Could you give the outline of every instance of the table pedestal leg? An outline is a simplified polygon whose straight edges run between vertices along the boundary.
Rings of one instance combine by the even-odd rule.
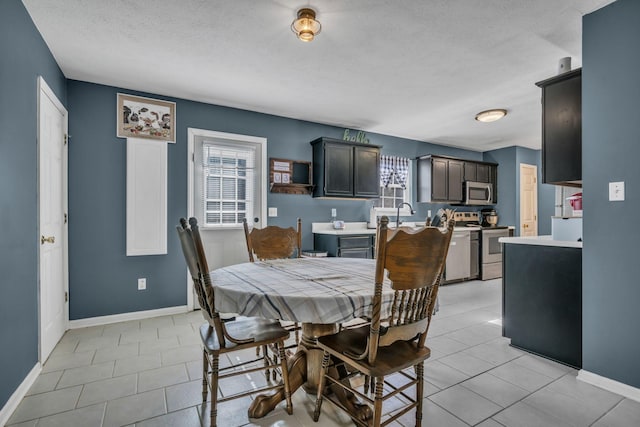
[[[317,338],[338,332],[338,324],[320,324],[302,323],[302,336],[298,350],[288,361],[290,390],[292,395],[301,385],[307,393],[315,395],[322,371],[322,363],[323,351],[317,347]],[[284,390],[281,389],[271,395],[267,394],[258,395],[252,403],[249,409],[249,418],[261,418],[273,410],[279,402],[284,401]],[[342,403],[361,419],[365,420],[371,417],[371,411],[368,406],[358,403],[354,395],[335,385],[332,389]],[[339,372],[332,367],[332,376],[339,377]]]
[[[274,409],[278,403],[285,400],[284,389],[281,389],[272,394],[263,394],[256,396],[249,408],[248,412],[249,418],[259,418],[263,417]],[[307,362],[305,352],[299,350],[288,360],[290,391],[292,395],[304,382],[306,378]]]
[[[304,386],[305,392],[315,394],[321,373],[322,359],[323,352],[316,347],[317,338],[321,336],[331,334],[337,332],[337,325],[333,324],[318,324],[302,323],[302,337],[297,352],[288,360],[290,391],[292,395],[300,386]],[[254,418],[261,418],[270,412],[276,407],[278,403],[284,400],[284,390],[282,389],[272,394],[264,394],[256,396],[249,408],[249,417]]]

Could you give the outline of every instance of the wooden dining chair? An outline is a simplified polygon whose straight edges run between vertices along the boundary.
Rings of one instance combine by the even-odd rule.
[[[375,427],[387,425],[414,408],[416,412],[416,426],[421,426],[423,392],[424,360],[430,357],[430,350],[425,343],[455,221],[450,221],[446,230],[430,227],[413,230],[400,229],[389,230],[387,216],[380,220],[377,248],[377,255],[370,325],[352,329],[345,329],[337,333],[318,338],[318,347],[324,351],[322,370],[313,419],[318,422],[323,398],[328,399],[349,413],[355,423],[360,426]],[[370,408],[370,412],[353,413],[336,397],[344,394],[345,390],[361,398]],[[382,309],[383,283],[386,274],[394,294],[389,317],[383,317]],[[394,408],[394,412],[382,422],[383,406],[386,399],[401,396],[396,403],[408,403],[401,409]],[[329,365],[331,358],[340,372],[350,374],[345,378],[337,379],[329,375]],[[364,375],[364,381],[351,381],[355,375]],[[394,376],[393,381],[385,381],[385,377],[397,374],[402,380]],[[408,392],[411,387],[415,387],[415,399]],[[369,377],[375,386],[368,392]],[[327,393],[325,385],[330,385],[334,393]]]
[[[302,223],[300,218],[297,219],[297,228],[283,228],[276,226],[269,226],[262,228],[253,227],[250,231],[248,225],[246,218],[244,218],[243,223],[249,256],[249,260],[253,262],[257,260],[265,260],[290,258],[294,255],[299,258],[301,257]]]
[[[277,259],[286,259],[294,256],[300,259],[302,250],[302,223],[300,218],[297,219],[297,226],[295,230],[293,227],[285,228],[277,226],[269,226],[262,228],[249,228],[246,218],[243,218],[243,224],[249,257],[250,262]],[[282,322],[285,328],[294,334],[295,343],[286,348],[291,348],[295,347],[299,344],[300,336],[300,325],[296,322]],[[277,363],[278,356],[277,352],[272,352],[273,362]],[[267,348],[263,348],[265,357],[269,357],[269,352]],[[273,378],[275,379],[276,371],[273,371]],[[259,355],[259,349],[257,349],[257,355]]]
[[[282,327],[278,320],[270,320],[258,318],[240,317],[235,320],[223,322],[215,308],[214,290],[196,218],[190,218],[189,223],[181,217],[177,230],[188,269],[192,278],[203,316],[207,322],[199,328],[203,346],[203,374],[202,389],[203,403],[206,402],[209,390],[211,395],[210,426],[216,427],[217,403],[246,396],[268,390],[284,388],[287,412],[292,415],[292,406],[287,365],[284,350],[285,341],[290,336],[289,331]],[[269,384],[263,387],[218,398],[218,384],[221,379],[268,369],[280,369],[283,383],[275,385]],[[239,363],[233,364],[234,357],[226,358],[232,361],[232,365],[219,369],[220,356],[226,354],[249,348],[258,348],[273,345],[279,353],[279,364],[272,364],[262,357]]]

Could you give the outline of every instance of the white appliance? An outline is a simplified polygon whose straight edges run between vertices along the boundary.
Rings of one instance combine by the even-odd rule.
[[[554,216],[552,219],[552,239],[560,241],[582,241],[582,217],[558,217]]]

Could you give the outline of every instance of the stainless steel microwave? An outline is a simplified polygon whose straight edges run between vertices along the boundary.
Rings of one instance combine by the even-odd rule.
[[[493,184],[491,183],[476,182],[470,181],[465,181],[465,196],[464,203],[468,205],[487,205],[492,204],[493,190]]]

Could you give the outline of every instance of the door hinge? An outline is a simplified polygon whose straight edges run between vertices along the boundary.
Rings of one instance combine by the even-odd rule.
[[[64,224],[67,224],[68,220],[68,216],[67,213],[64,213]]]
[[[64,295],[65,299],[65,302],[68,302],[69,298],[68,300],[68,293],[69,292],[65,291]]]
[[[68,136],[65,132],[64,137],[64,144],[67,145],[68,141]]]

